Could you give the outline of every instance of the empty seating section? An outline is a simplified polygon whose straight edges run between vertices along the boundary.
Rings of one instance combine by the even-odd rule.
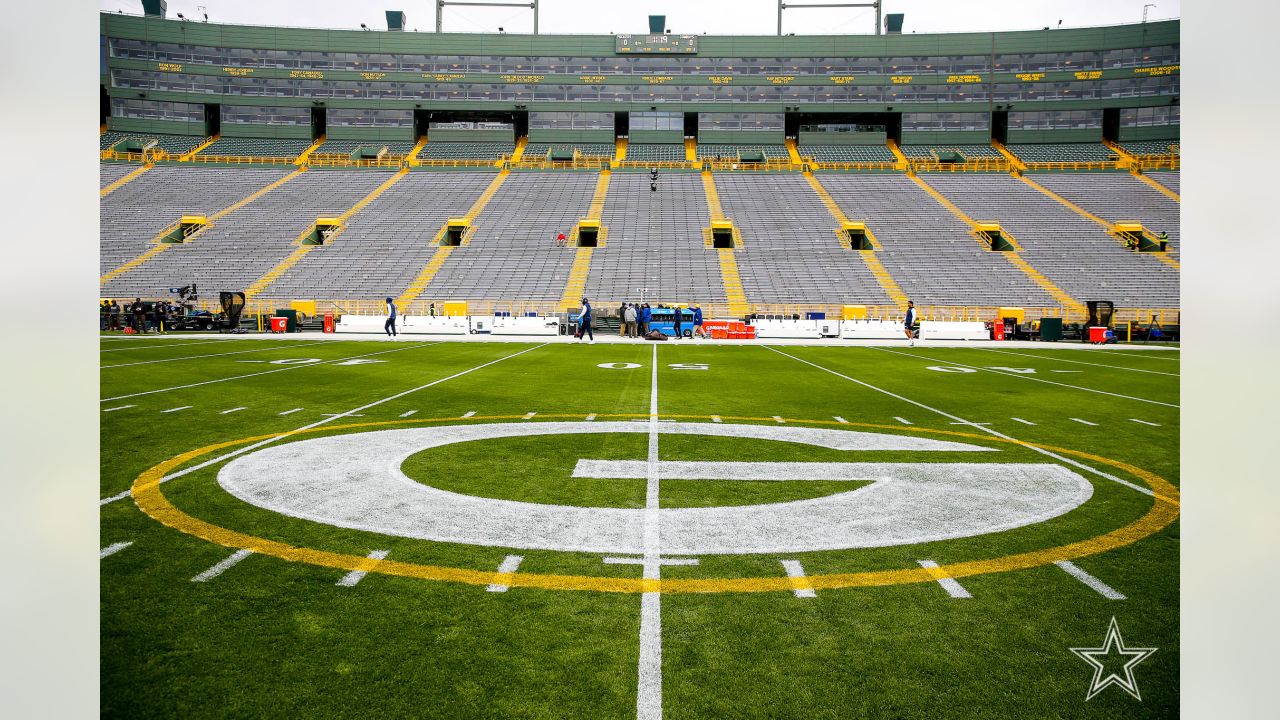
[[[339,216],[390,176],[392,171],[358,170],[311,170],[304,173],[221,219],[191,242],[177,246],[113,280],[106,289],[114,294],[163,294],[163,288],[197,282],[206,295],[222,291],[243,291],[294,250],[293,242],[319,218]]]
[[[245,168],[157,165],[100,200],[100,272],[106,273],[139,256],[148,249],[153,238],[184,215],[211,215],[286,175],[288,170],[281,168]],[[127,285],[137,288],[137,294],[163,297],[172,283],[165,282],[154,286]],[[131,167],[123,165],[102,165],[103,170],[110,167]],[[111,287],[125,287],[113,281]]]
[[[1061,144],[1019,144],[1007,146],[1010,151],[1025,162],[1100,162],[1115,161],[1118,157],[1115,151],[1100,143],[1065,143]]]
[[[883,248],[875,254],[907,296],[919,305],[1056,307],[1059,303],[998,253],[987,250],[972,236],[969,226],[947,210],[907,177],[899,174],[841,174],[821,174],[820,181],[850,220],[864,221]]]
[[[789,154],[785,145],[747,145],[725,144],[700,144],[697,149],[697,155],[700,159],[723,160],[737,160],[743,155],[752,156],[760,153],[768,160],[788,160]]]
[[[568,234],[579,218],[587,214],[599,174],[592,172],[551,173],[513,172],[505,181],[473,223],[475,231],[468,246],[456,248],[421,295],[424,299],[473,300],[524,300],[541,301],[560,300],[575,256],[575,249],[555,247],[555,237],[559,232]]]
[[[142,141],[156,140],[158,148],[170,154],[179,155],[186,154],[203,142],[206,138],[198,136],[146,133],[136,133],[109,131],[100,136],[100,150],[104,150],[121,141],[131,139]]]
[[[726,173],[716,175],[715,179],[723,212],[741,231],[743,246],[735,252],[745,297],[752,303],[853,303],[876,305],[892,303],[857,253],[841,246],[836,234],[837,224],[803,176],[797,174]]]
[[[366,140],[326,140],[314,153],[319,154],[339,154],[348,155],[363,147],[376,153],[380,148],[386,147],[389,155],[405,156],[411,153],[415,143],[411,142],[390,142]]]
[[[565,153],[573,153],[576,149],[583,157],[612,158],[615,151],[615,145],[610,143],[530,143],[526,147],[523,158],[527,160],[545,158],[548,152]]]
[[[689,172],[674,172],[661,175],[656,192],[650,190],[648,174],[639,173],[613,173],[602,215],[602,223],[607,229],[606,245],[594,251],[585,290],[591,300],[615,302],[640,300],[670,302],[726,302],[717,251],[704,246],[701,229],[708,226],[709,216],[700,175]]]
[[[1146,171],[1145,175],[1168,188],[1176,193],[1180,193],[1179,171]]]
[[[263,291],[261,296],[288,299],[378,299],[400,296],[438,249],[431,241],[448,218],[463,215],[493,179],[494,172],[411,172],[348,220],[347,226],[330,244],[314,249]]]
[[[1147,155],[1179,155],[1179,140],[1160,140],[1158,141],[1132,141],[1120,143],[1121,147],[1132,154],[1140,156]]]
[[[1179,249],[1179,205],[1175,201],[1126,172],[1102,173],[1042,173],[1028,177],[1082,208],[1110,222],[1139,221],[1154,234],[1165,231],[1170,239],[1169,251],[1175,255]]]
[[[670,162],[681,162],[686,160],[685,146],[678,144],[629,144],[626,151],[626,161],[643,162],[649,161]]]
[[[428,142],[418,154],[418,159],[439,160],[472,159],[491,160],[496,161],[504,157],[509,157],[514,151],[515,143],[461,142]]]
[[[1078,301],[1095,300],[1113,301],[1118,307],[1154,308],[1179,306],[1179,273],[1148,255],[1130,252],[1095,223],[1012,177],[985,174],[963,176],[931,175],[926,180],[973,219],[981,221],[996,221],[1016,239],[1023,249],[1022,256],[1037,270]]]
[[[799,154],[803,157],[810,157],[817,162],[834,162],[838,163],[855,162],[895,162],[896,158],[887,147],[875,145],[804,145],[799,147]]]
[[[256,138],[237,137],[223,137],[213,143],[198,154],[202,156],[242,156],[295,158],[312,145],[312,141],[295,139]]]
[[[142,166],[138,164],[118,163],[102,163],[100,166],[100,189],[106,187]]]
[[[999,159],[1003,157],[999,152],[989,145],[965,144],[963,145],[905,145],[900,147],[905,156],[911,159],[934,160],[952,153],[957,153],[967,159],[986,158],[992,158]]]

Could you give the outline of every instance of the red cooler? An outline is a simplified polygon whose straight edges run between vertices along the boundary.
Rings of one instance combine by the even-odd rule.
[[[1107,341],[1105,335],[1107,328],[1105,327],[1089,327],[1088,330],[1089,343],[1103,344]]]
[[[284,317],[270,317],[270,331],[273,333],[285,333],[287,329],[287,325],[288,319]]]
[[[323,317],[323,333],[335,333],[335,321],[334,314],[330,313],[326,313]]]

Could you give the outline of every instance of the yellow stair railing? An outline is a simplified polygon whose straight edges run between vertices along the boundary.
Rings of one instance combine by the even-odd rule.
[[[305,166],[311,154],[317,150],[322,145],[326,142],[326,135],[322,134],[305,150],[293,161],[293,164],[300,166]]]
[[[624,137],[617,137],[615,140],[615,154],[611,164],[612,167],[617,167],[626,160],[628,144],[628,138]]]
[[[859,250],[857,253],[885,293],[901,310],[905,311],[908,298],[896,281],[875,255],[875,250]],[[835,235],[842,239],[843,229],[850,221],[819,180],[811,173],[805,171],[803,175],[837,224]],[[878,242],[873,240],[874,247],[879,248]]]
[[[438,246],[432,257],[397,299],[397,306],[406,306],[421,295],[453,251],[454,246]],[[463,217],[470,223],[480,214],[511,173],[505,169],[500,171],[490,184],[471,206]],[[443,226],[434,239],[437,244],[443,236],[446,226]]]
[[[1018,176],[1019,180],[1081,216],[1098,224],[1119,243],[1123,245],[1124,241],[1117,231],[1115,224],[1088,211],[1076,204],[1025,176]],[[1180,263],[1164,252],[1146,253],[1162,263],[1175,269],[1180,269]]]
[[[184,162],[188,161],[198,153],[206,148],[221,138],[220,132],[208,137],[200,144],[188,152],[182,155],[178,159],[179,162]]]
[[[798,165],[802,165],[804,161],[798,150],[798,143],[796,139],[792,138],[786,138],[785,143],[792,164]]]
[[[245,294],[247,299],[259,294],[312,251],[323,246],[319,245],[303,244],[302,239],[311,233],[313,228],[308,228],[295,241],[296,247],[292,252],[246,289]],[[404,168],[397,172],[337,217],[337,231],[328,236],[330,241],[341,232],[350,218],[359,212],[408,174],[408,169]]]
[[[887,147],[896,158],[895,169],[905,171],[909,169],[910,165],[909,161],[896,142],[890,137],[886,142]]]
[[[1087,316],[1087,310],[1084,305],[1064,291],[1032,266],[1015,251],[1007,251],[999,253],[1012,265],[1019,270],[1029,279],[1057,301],[1064,309],[1077,316]],[[908,174],[909,178],[954,215],[970,227],[970,235],[985,248],[986,244],[978,234],[979,224],[930,185],[914,174]]]
[[[685,159],[687,162],[694,163],[697,159],[697,142],[695,138],[687,137],[684,140],[685,155],[686,155]]]
[[[419,162],[418,160],[418,156],[428,142],[428,137],[425,135],[420,136],[412,149],[406,159],[406,163],[411,166],[417,166]]]
[[[528,143],[528,139],[527,136],[522,136],[516,140],[515,148],[510,159],[510,163],[517,163],[521,161]]]
[[[1027,164],[998,140],[993,139],[990,145],[1005,158],[1013,169],[1018,172],[1025,172],[1027,169]]]

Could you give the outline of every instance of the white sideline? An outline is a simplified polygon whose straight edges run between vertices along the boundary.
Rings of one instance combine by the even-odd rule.
[[[1057,566],[1106,598],[1112,600],[1126,600],[1125,596],[1090,574],[1069,561],[1063,560],[1054,562]]]
[[[937,582],[952,598],[963,599],[968,599],[972,598],[972,594],[952,577],[943,576],[939,573],[931,572]],[[937,562],[926,559],[917,561],[921,567],[931,571],[939,567]]]
[[[1066,359],[1054,356],[1040,355],[1036,355],[1006,350],[987,348],[975,348],[983,351],[1003,354],[1014,355],[1050,361],[1093,366],[1137,372],[1170,376],[1176,377],[1180,377],[1179,373],[1173,373],[1142,369],[1129,367],[1117,366]]]
[[[124,395],[101,399],[100,402],[104,402],[189,388],[258,376],[310,367],[316,367],[336,364],[350,360],[377,355],[439,344],[437,341],[430,343],[417,343],[401,347],[322,362],[290,365],[276,369],[217,379]]]
[[[352,587],[359,583],[368,573],[368,570],[353,570],[348,573],[336,583],[337,586],[348,587]],[[366,556],[369,560],[380,561],[386,558],[390,550],[374,550]],[[369,564],[371,566],[377,562]]]
[[[507,555],[498,568],[495,574],[502,575],[515,573],[518,569],[522,561],[523,557],[518,555]],[[505,592],[509,590],[509,585],[494,582],[488,585],[485,589],[489,592]]]
[[[638,683],[637,696],[637,720],[659,720],[662,716],[662,651],[661,628],[661,593],[647,592],[642,594],[639,639]],[[646,500],[644,524],[644,546],[643,577],[647,579],[659,579],[661,571],[660,559],[658,449],[658,369],[657,344],[652,346],[651,365],[651,394],[649,412],[649,428],[646,482]]]
[[[964,424],[969,424],[977,429],[997,437],[1012,441],[1022,446],[1044,455],[1151,496],[1155,495],[1151,489],[1133,483],[1072,459],[1026,443],[989,427],[970,423],[962,418],[905,397],[795,356],[766,345],[763,348],[875,391]]]
[[[169,341],[156,345],[145,345],[133,347],[100,348],[100,353],[128,350],[151,349],[165,347],[179,347],[224,342],[229,342],[229,340],[221,339],[205,340],[183,342],[185,341]],[[135,340],[133,342],[139,342]]]
[[[810,587],[806,587],[804,570],[800,561],[792,559],[788,559],[780,561],[788,577],[792,579],[793,595],[798,598],[816,598],[816,591]]]
[[[207,582],[215,578],[253,553],[251,549],[240,549],[208,569],[201,573],[191,579],[192,582]]]
[[[1013,373],[951,361],[944,361],[917,354],[908,353],[882,348],[872,348],[879,351],[910,357],[915,359],[967,368],[978,371],[988,372],[1008,377],[1012,377],[1093,393],[1175,408],[1179,408],[1179,405],[1100,390],[1042,379],[1019,373]]]
[[[276,441],[333,421],[434,386],[546,346],[548,344],[543,343],[451,375],[355,408],[345,413],[338,414],[229,452],[187,468],[169,474],[160,479],[160,483],[185,475],[226,459],[246,453]],[[100,506],[128,497],[132,491],[126,490],[119,494],[100,500]]]
[[[274,350],[293,348],[313,345],[321,341],[313,341],[294,345],[288,345],[281,347],[266,347],[247,350],[174,358],[169,358],[99,366],[103,369],[150,364],[207,358],[239,354],[262,352]]]
[[[123,550],[133,544],[132,541],[126,541],[124,542],[118,542],[103,548],[100,551],[100,560]]]

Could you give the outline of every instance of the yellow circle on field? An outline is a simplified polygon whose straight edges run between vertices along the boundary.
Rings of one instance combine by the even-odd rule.
[[[1150,536],[1175,520],[1179,513],[1179,489],[1157,475],[1122,462],[1064,448],[990,436],[946,430],[834,421],[787,419],[791,423],[869,428],[972,438],[1042,449],[1108,465],[1141,478],[1154,493],[1153,507],[1133,523],[1089,539],[1052,548],[928,568],[914,568],[805,576],[684,579],[642,579],[530,573],[507,573],[411,563],[298,547],[217,526],[186,514],[171,503],[159,489],[165,474],[192,460],[218,450],[242,444],[309,433],[392,425],[457,422],[459,418],[436,418],[357,423],[262,435],[212,444],[163,461],[142,473],[130,488],[134,502],[145,513],[165,525],[216,544],[298,562],[347,571],[356,570],[423,579],[481,585],[498,584],[512,587],[630,593],[756,592],[896,585],[1026,569],[1112,550]],[[523,419],[517,415],[466,418],[470,421]],[[710,419],[705,415],[661,415],[663,419]],[[774,422],[774,418],[725,417],[721,420]],[[596,418],[650,418],[645,414],[615,414]],[[542,415],[546,418],[577,418],[581,415]]]

